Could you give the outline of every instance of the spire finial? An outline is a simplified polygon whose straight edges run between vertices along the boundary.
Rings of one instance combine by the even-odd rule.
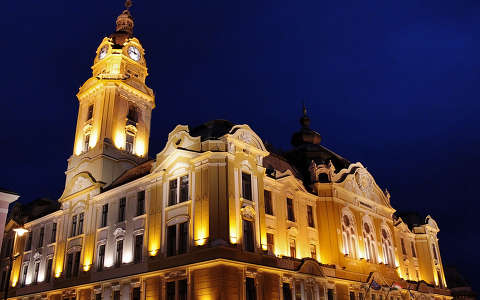
[[[305,101],[303,98],[302,102],[303,108],[303,116],[307,116],[307,110],[305,105]]]
[[[134,25],[132,14],[131,16],[129,9],[132,5],[132,1],[130,0],[125,0],[125,5],[126,9],[119,15],[116,21],[116,31],[118,32],[122,32],[127,33],[130,37],[133,33],[133,29]]]
[[[310,120],[308,116],[307,115],[307,110],[306,108],[304,98],[302,101],[303,110],[303,114],[301,118],[300,119],[300,123],[302,126],[302,128],[309,128],[310,124]]]

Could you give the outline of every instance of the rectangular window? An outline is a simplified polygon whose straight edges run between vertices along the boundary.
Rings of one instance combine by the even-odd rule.
[[[355,293],[351,291],[350,294],[350,300],[355,300]]]
[[[401,244],[402,254],[405,255],[406,255],[406,247],[405,249],[404,239],[402,238],[400,238]]]
[[[145,214],[145,191],[139,191],[137,195],[137,214],[135,215],[139,216]]]
[[[436,249],[435,244],[432,244],[432,249],[435,261],[436,260],[438,260],[437,252]]]
[[[363,293],[359,293],[359,300],[364,300],[364,294]]]
[[[251,175],[247,173],[242,173],[242,197],[247,200],[252,200],[252,192],[251,179]]]
[[[66,274],[66,278],[71,278],[72,276],[73,265],[73,261],[74,257],[73,258],[74,253],[69,253],[67,256]]]
[[[412,240],[411,245],[411,249],[413,258],[414,257],[416,257],[416,253],[414,243]]]
[[[178,300],[187,300],[187,292],[188,294],[187,285],[187,280],[185,279],[178,281]]]
[[[271,191],[265,190],[264,189],[264,194],[265,210],[265,214],[272,215],[273,215],[273,211]]]
[[[176,225],[172,225],[167,227],[167,256],[171,256],[176,255]]]
[[[89,105],[88,110],[87,117],[87,121],[92,119],[93,115],[93,113],[94,105],[92,104],[93,105]]]
[[[253,226],[252,222],[247,220],[243,220],[243,236],[244,250],[254,252],[255,249],[254,244],[254,237]]]
[[[114,290],[113,296],[113,300],[120,300],[120,292],[121,291],[117,290],[115,292]]]
[[[57,242],[56,241],[57,227],[57,223],[53,223],[52,226],[51,239],[51,243]]]
[[[143,245],[143,235],[136,235],[135,238],[134,258],[134,260],[135,263],[140,263],[142,259]]]
[[[283,300],[292,300],[292,291],[289,283],[283,283],[282,288],[283,296]]]
[[[169,185],[169,190],[168,205],[171,206],[176,204],[177,202],[177,179],[173,179],[175,180],[170,180]]]
[[[376,300],[376,295],[374,294],[371,295],[371,300]]]
[[[311,245],[310,246],[310,250],[311,258],[313,259],[317,259],[316,247],[317,246],[313,244]]]
[[[275,255],[274,235],[275,234],[269,233],[267,233],[267,253],[271,255]]]
[[[81,252],[75,252],[74,259],[73,272],[73,276],[78,276],[80,267],[80,256]]]
[[[134,136],[131,132],[127,131],[126,133],[125,148],[126,152],[131,154],[132,152],[133,154],[134,144]]]
[[[36,248],[41,248],[43,245],[44,237],[44,233],[45,229],[43,226],[40,230],[39,238],[38,243],[38,247]]]
[[[78,235],[83,234],[84,218],[84,214],[83,212],[79,214],[78,231]]]
[[[33,283],[37,283],[38,282],[39,270],[40,262],[36,262],[35,265],[34,270]]]
[[[25,264],[23,268],[22,286],[25,286],[26,282],[26,280],[28,272],[28,264]]]
[[[32,244],[33,235],[33,231],[31,231],[27,234],[29,234],[26,245],[25,250],[26,251],[27,251],[31,250]]]
[[[97,266],[97,270],[99,271],[103,270],[105,257],[105,244],[103,244],[99,246],[98,251]]]
[[[119,203],[118,220],[118,222],[121,222],[125,220],[125,215],[126,199],[127,198],[124,197],[120,198]]]
[[[108,204],[104,204],[102,207],[102,214],[101,223],[101,227],[106,227],[107,225],[108,208]]]
[[[70,235],[71,237],[76,235],[77,221],[77,216],[75,216],[77,215],[73,216],[72,221],[71,233]]]
[[[287,217],[289,221],[295,222],[295,217],[294,213],[293,200],[289,198],[287,198]]]
[[[140,287],[135,287],[134,289],[133,287],[132,294],[132,300],[140,300],[141,298],[141,292]]]
[[[301,289],[301,285],[299,281],[295,282],[295,300],[303,300],[302,297]]]
[[[88,132],[86,133],[85,133],[84,137],[84,141],[83,150],[84,152],[88,151],[90,147],[89,143],[90,139],[90,133]]]
[[[187,175],[180,177],[180,197],[179,202],[181,203],[187,201],[188,201],[188,196],[189,182],[188,175]]]
[[[295,258],[296,256],[296,241],[293,239],[291,239],[290,242],[290,257]]]
[[[187,252],[188,234],[188,223],[186,222],[179,224],[179,239],[178,250],[178,254],[182,254]]]
[[[334,300],[334,290],[332,289],[328,289],[327,294],[327,300]]]
[[[313,207],[309,205],[307,205],[307,214],[308,226],[311,227],[315,227],[313,212]]]
[[[49,259],[48,259],[47,263],[47,267],[45,276],[45,280],[46,282],[50,282],[52,271],[53,263],[53,259],[51,258]]]
[[[116,267],[120,267],[122,263],[123,251],[123,240],[118,240],[116,244],[116,248],[115,265]]]
[[[101,293],[97,293],[96,295],[95,293],[95,300],[102,300],[102,294]]]
[[[247,277],[246,280],[246,300],[256,300],[256,290],[254,278]]]
[[[167,300],[175,300],[175,291],[176,289],[175,285],[175,281],[170,281],[172,282],[167,282],[166,287],[166,296]]]

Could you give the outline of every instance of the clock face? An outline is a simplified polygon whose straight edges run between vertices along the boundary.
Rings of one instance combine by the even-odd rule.
[[[141,56],[140,52],[136,47],[132,46],[130,46],[127,51],[130,58],[136,61],[139,61]]]
[[[99,59],[103,59],[106,55],[108,50],[108,46],[106,44],[100,51],[99,55]]]

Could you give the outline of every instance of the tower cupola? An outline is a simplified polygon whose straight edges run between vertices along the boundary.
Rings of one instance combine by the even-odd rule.
[[[126,33],[130,36],[134,35],[133,34],[134,21],[129,9],[132,5],[132,1],[131,0],[127,0],[125,3],[126,9],[117,17],[116,22],[116,32],[122,32]]]

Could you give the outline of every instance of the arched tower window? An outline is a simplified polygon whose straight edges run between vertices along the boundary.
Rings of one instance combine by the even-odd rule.
[[[137,129],[135,126],[131,125],[127,125],[125,131],[125,149],[128,153],[133,154],[134,152],[135,139],[136,137]]]
[[[393,265],[393,263],[394,265],[392,240],[389,232],[384,228],[382,228],[382,248],[384,260],[385,265],[386,264]]]
[[[371,226],[368,222],[364,222],[363,227],[363,237],[364,241],[365,255],[367,260],[372,262],[376,262],[376,247],[374,231],[373,226]]]
[[[134,105],[129,105],[129,108],[127,116],[127,120],[128,122],[136,124],[138,121],[138,110],[136,106]]]
[[[352,214],[344,213],[342,217],[342,228],[343,246],[344,254],[349,256],[353,258],[357,258],[357,238],[355,229],[354,224],[354,220]]]

